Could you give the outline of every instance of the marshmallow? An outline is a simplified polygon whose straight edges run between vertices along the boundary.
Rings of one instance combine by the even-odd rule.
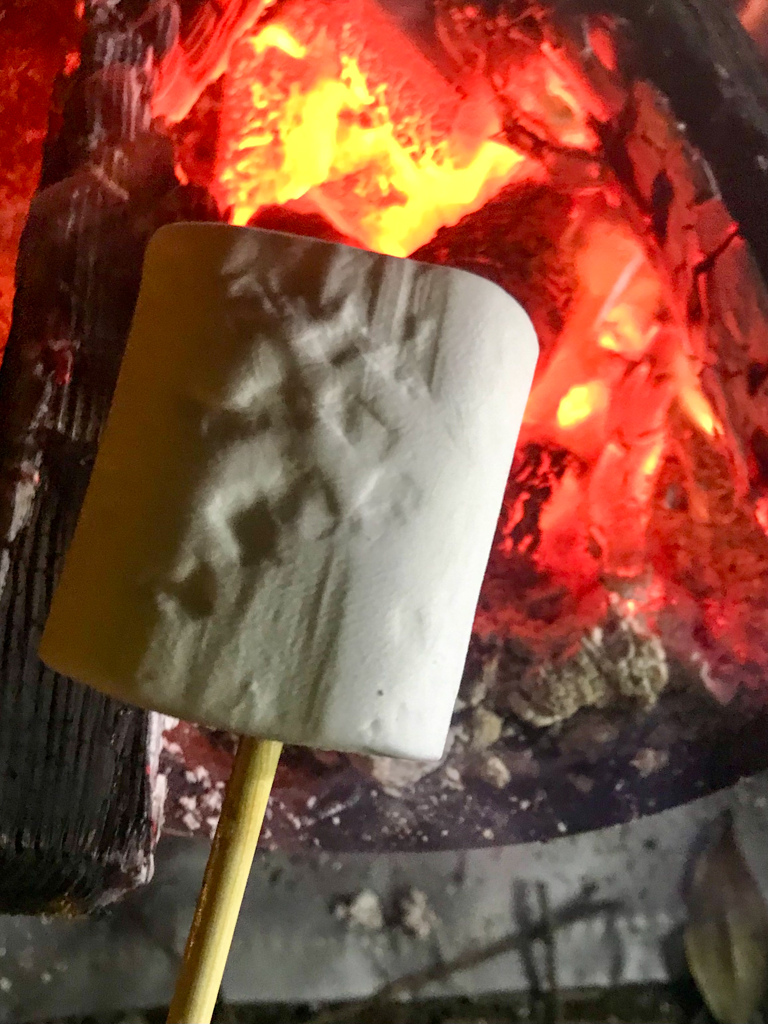
[[[496,285],[465,272],[300,237],[224,225],[182,224],[160,229],[148,247],[138,303],[114,400],[76,531],[54,599],[39,653],[47,665],[128,702],[235,732],[314,747],[429,760],[441,757],[463,666],[479,592],[538,352],[532,325],[518,303]]]

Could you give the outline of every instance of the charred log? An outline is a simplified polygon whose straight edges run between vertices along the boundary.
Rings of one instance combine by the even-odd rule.
[[[116,379],[139,285],[144,247],[157,225],[181,217],[206,217],[210,212],[194,190],[180,190],[173,173],[173,146],[150,122],[157,49],[168,48],[172,13],[156,4],[113,5],[92,0],[86,9],[87,27],[80,68],[68,84],[60,132],[47,146],[40,189],[34,197],[20,247],[11,334],[0,373],[0,705],[0,912],[81,911],[142,880],[151,872],[152,829],[148,772],[148,716],[46,669],[36,652],[55,582],[77,518]]]

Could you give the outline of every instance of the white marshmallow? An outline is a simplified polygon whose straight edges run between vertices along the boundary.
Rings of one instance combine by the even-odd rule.
[[[147,253],[140,296],[114,401],[88,491],[43,638],[40,655],[49,665],[126,701],[241,733],[321,748],[425,759],[441,757],[468,644],[476,604],[537,355],[535,334],[522,308],[497,286],[467,273],[303,238],[231,226],[187,224],[167,227],[156,233]]]

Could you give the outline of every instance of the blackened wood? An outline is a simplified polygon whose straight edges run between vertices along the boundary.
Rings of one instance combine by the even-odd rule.
[[[768,71],[755,45],[741,25],[734,11],[720,0],[555,0],[555,7],[568,18],[590,10],[618,16],[629,25],[638,76],[647,78],[667,97],[677,119],[685,125],[688,136],[709,163],[725,203],[752,248],[764,279],[768,279],[768,86]]]
[[[0,377],[0,912],[87,909],[145,878],[151,866],[152,829],[147,763],[148,716],[48,670],[35,654],[62,559],[73,531],[112,394],[138,290],[144,247],[161,222],[205,213],[190,208],[174,177],[172,143],[152,127],[150,107],[156,64],[151,25],[160,36],[159,50],[167,49],[174,20],[166,2],[113,4],[90,0],[80,69],[69,85],[60,131],[47,145],[40,189],[34,198],[20,248],[12,327]]]

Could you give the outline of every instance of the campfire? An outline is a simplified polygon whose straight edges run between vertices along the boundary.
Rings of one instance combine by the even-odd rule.
[[[309,831],[329,846],[345,807],[365,814],[374,841],[452,845],[446,816],[457,818],[470,844],[549,835],[654,809],[677,798],[645,783],[657,773],[684,780],[685,796],[728,783],[745,765],[729,754],[727,771],[696,781],[690,750],[718,751],[740,733],[749,767],[764,763],[747,734],[766,712],[768,649],[768,244],[762,240],[768,134],[751,104],[766,88],[757,56],[729,13],[699,0],[668,0],[647,10],[620,1],[559,6],[540,0],[152,0],[89,0],[79,9],[84,40],[66,59],[63,114],[53,125],[28,238],[46,237],[59,265],[59,282],[48,292],[31,242],[21,250],[14,326],[30,325],[40,345],[24,364],[38,383],[31,403],[62,431],[94,441],[103,420],[130,318],[144,244],[158,224],[176,219],[216,219],[338,240],[375,251],[459,267],[493,280],[521,301],[535,324],[542,352],[480,600],[464,681],[445,764],[398,767],[382,759],[289,758],[272,822],[273,840]],[[186,802],[169,808],[171,826],[209,831],[216,815],[216,783],[226,775],[228,741],[179,725],[167,735],[160,767]],[[35,490],[40,468],[27,445],[13,486],[17,511]],[[596,799],[611,807],[600,820],[571,805]],[[724,112],[731,114],[740,153],[722,141]],[[98,262],[120,247],[123,274]],[[75,208],[85,227],[77,237],[63,225]],[[109,340],[87,355],[87,330]],[[190,782],[189,757],[208,766]],[[706,11],[694,26],[686,13],[690,6]],[[718,56],[719,32],[733,42]]]
[[[375,0],[286,0],[259,14],[241,13],[249,28],[216,41],[218,61],[197,60],[206,73],[185,77],[162,71],[153,111],[174,125],[178,178],[206,188],[228,220],[333,238],[378,251],[459,266],[492,279],[516,296],[531,314],[542,344],[542,355],[476,620],[476,635],[499,649],[514,645],[518,668],[499,681],[515,713],[536,724],[549,725],[585,706],[622,698],[653,704],[669,677],[671,663],[723,701],[744,689],[759,697],[764,687],[768,594],[761,582],[768,567],[768,436],[743,405],[743,384],[754,399],[765,376],[765,291],[744,239],[664,97],[645,81],[632,79],[620,56],[626,43],[616,22],[601,16],[582,19],[579,43],[560,30],[544,6],[513,2],[490,8],[447,0],[437,3],[431,24],[406,25]],[[598,679],[588,688],[582,680],[618,636],[635,651],[639,665],[624,679]]]

